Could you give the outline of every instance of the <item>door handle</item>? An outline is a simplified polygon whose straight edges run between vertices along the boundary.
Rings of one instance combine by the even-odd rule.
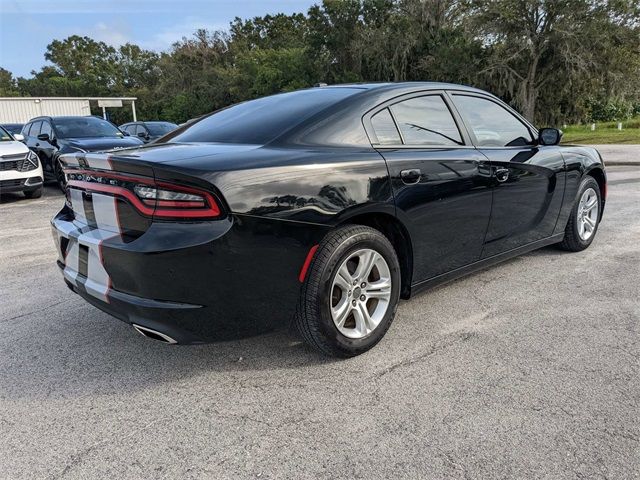
[[[408,185],[415,184],[419,182],[421,178],[421,169],[410,169],[406,170],[401,170],[400,175],[402,182]]]
[[[495,176],[497,181],[501,183],[505,182],[509,177],[509,173],[510,173],[508,168],[497,168],[495,172]]]

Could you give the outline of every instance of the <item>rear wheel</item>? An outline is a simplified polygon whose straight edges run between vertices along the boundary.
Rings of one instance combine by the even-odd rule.
[[[326,236],[316,252],[303,287],[296,317],[296,325],[305,341],[312,346],[329,355],[347,357],[358,355],[370,349],[381,340],[393,321],[399,299],[400,287],[400,268],[395,250],[387,238],[378,231],[370,227],[353,225],[339,228]]]
[[[581,183],[575,203],[565,230],[565,235],[563,241],[558,245],[563,249],[569,251],[580,251],[586,249],[592,242],[596,235],[599,224],[601,208],[601,198],[599,186],[594,177],[586,176]]]

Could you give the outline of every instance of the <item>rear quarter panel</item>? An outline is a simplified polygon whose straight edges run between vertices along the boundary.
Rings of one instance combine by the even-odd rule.
[[[231,225],[229,232],[217,240],[204,243],[185,272],[195,273],[202,287],[194,297],[204,299],[213,316],[232,320],[232,324],[243,324],[265,331],[277,328],[292,318],[299,296],[300,288],[299,273],[311,247],[319,243],[330,229],[359,213],[380,212],[394,214],[395,210],[387,169],[383,158],[373,149],[310,149],[264,148],[236,154],[231,152],[222,159],[188,159],[173,165],[164,164],[154,165],[155,178],[159,180],[179,181],[188,176],[197,179],[199,184],[209,183],[221,199]],[[219,334],[224,330],[223,323],[213,320],[206,326]],[[185,278],[174,277],[170,283],[188,284],[189,273]],[[165,271],[172,262],[168,256],[168,265],[158,265],[159,271]]]

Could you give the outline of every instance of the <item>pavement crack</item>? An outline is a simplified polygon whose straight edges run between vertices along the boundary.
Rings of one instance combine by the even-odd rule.
[[[462,332],[451,336],[447,341],[436,344],[426,351],[418,355],[392,364],[385,369],[375,374],[375,378],[379,379],[388,374],[393,372],[398,369],[412,365],[423,361],[427,359],[431,356],[451,346],[456,343],[467,340],[476,335],[470,332]]]
[[[102,448],[112,443],[116,442],[120,443],[162,421],[166,421],[166,418],[158,418],[140,427],[135,429],[126,435],[98,442],[83,449],[76,454],[71,456],[71,459],[60,473],[52,478],[55,479],[63,478],[72,470],[77,466],[83,463],[87,456],[93,452]]]
[[[46,305],[38,309],[11,317],[10,318],[2,319],[2,321],[10,321],[18,319],[27,316],[37,313],[41,312],[49,308],[65,303],[67,301],[60,301],[47,305]]]

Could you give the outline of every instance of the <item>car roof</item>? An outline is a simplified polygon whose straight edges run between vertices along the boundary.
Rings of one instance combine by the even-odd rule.
[[[365,90],[397,90],[415,88],[429,90],[463,90],[486,94],[487,92],[470,86],[443,82],[423,81],[409,81],[405,82],[370,82],[356,83],[338,84],[332,85],[330,84],[312,88],[355,88]]]
[[[271,143],[275,145],[291,144],[336,146],[343,145],[370,145],[362,121],[362,116],[372,109],[390,100],[404,95],[417,93],[424,91],[454,90],[493,96],[489,93],[479,89],[463,85],[439,82],[403,82],[391,83],[387,82],[377,83],[362,83],[330,85],[311,88],[306,90],[345,88],[359,89],[360,91],[336,102],[282,134]]]

